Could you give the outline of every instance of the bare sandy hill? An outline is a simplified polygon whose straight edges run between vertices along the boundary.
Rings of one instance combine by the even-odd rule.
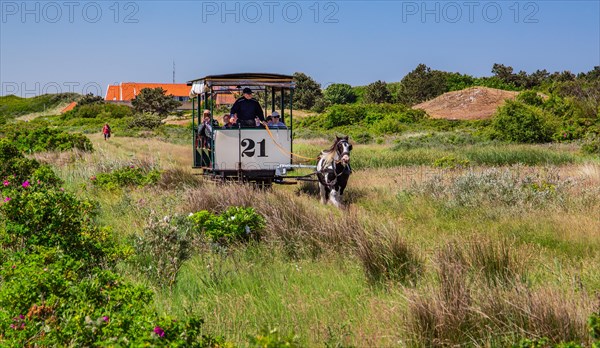
[[[433,118],[439,118],[455,120],[465,120],[488,119],[495,113],[498,107],[503,105],[506,100],[512,100],[517,96],[518,92],[508,91],[484,87],[472,87],[463,90],[450,92],[446,93],[426,102],[414,106],[415,109],[423,109]]]

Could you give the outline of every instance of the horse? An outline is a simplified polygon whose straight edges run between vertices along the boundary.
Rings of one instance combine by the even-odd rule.
[[[322,151],[318,158],[317,167],[317,176],[319,183],[320,195],[321,203],[326,205],[329,200],[338,208],[342,208],[342,196],[347,184],[350,175],[352,171],[350,165],[350,154],[352,150],[352,146],[349,142],[347,136],[341,138],[336,136],[334,144],[327,150]]]

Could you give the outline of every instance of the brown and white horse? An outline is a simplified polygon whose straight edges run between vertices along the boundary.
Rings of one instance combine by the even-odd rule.
[[[352,146],[349,142],[347,136],[341,138],[336,136],[336,140],[329,150],[322,151],[317,163],[317,175],[319,183],[321,203],[326,205],[329,200],[338,208],[342,208],[342,196],[348,182],[349,177],[352,171],[350,165],[350,154],[352,150]]]

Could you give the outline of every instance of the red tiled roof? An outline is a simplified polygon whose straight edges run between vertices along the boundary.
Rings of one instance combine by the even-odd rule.
[[[116,85],[109,85],[107,91],[105,98],[105,100],[110,101],[114,101],[112,100],[119,101],[120,99],[120,95],[119,90],[120,92],[120,86]]]
[[[118,85],[110,85],[107,90],[105,100],[110,101],[116,100],[117,101],[130,101],[138,95],[143,88],[157,88],[159,87],[165,90],[167,95],[172,95],[178,97],[188,97],[190,92],[191,87],[184,84],[154,83],[142,83],[129,82]]]
[[[73,109],[74,109],[77,104],[77,102],[72,102],[64,108],[61,112],[61,114],[65,113]]]

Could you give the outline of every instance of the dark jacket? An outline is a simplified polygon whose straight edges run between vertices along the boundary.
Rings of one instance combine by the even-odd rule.
[[[231,114],[237,114],[238,120],[243,121],[247,121],[254,120],[257,116],[261,122],[265,120],[264,115],[262,108],[257,100],[253,99],[248,99],[241,97],[235,102],[231,109]]]

